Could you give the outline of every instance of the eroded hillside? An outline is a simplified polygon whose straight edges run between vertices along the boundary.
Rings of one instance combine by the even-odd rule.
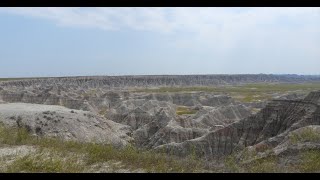
[[[210,75],[206,76],[139,76],[105,77],[53,78],[5,81],[0,83],[0,120],[6,127],[15,128],[26,128],[33,137],[57,137],[66,140],[88,143],[110,144],[116,147],[132,146],[142,150],[153,150],[181,157],[187,157],[194,155],[207,161],[213,162],[236,153],[241,157],[242,152],[248,150],[258,152],[257,159],[272,156],[279,156],[291,149],[297,148],[288,142],[288,137],[306,127],[316,128],[319,123],[319,105],[320,91],[313,91],[319,89],[318,77],[309,76],[279,75]],[[315,141],[308,145],[299,143],[299,149],[318,149]]]

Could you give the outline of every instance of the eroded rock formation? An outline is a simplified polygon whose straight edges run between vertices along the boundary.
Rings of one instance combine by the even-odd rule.
[[[60,86],[59,88],[64,88],[61,86],[65,85],[69,88],[99,88],[97,87],[111,88],[143,87],[177,86],[201,86],[224,85],[231,85],[249,83],[268,83],[272,82],[289,83],[320,82],[320,76],[294,75],[286,75],[252,74],[242,74],[240,75],[160,75],[138,76],[112,76],[70,77],[50,78],[46,78],[26,80],[19,80],[13,81],[1,82],[0,85],[7,86],[24,86],[22,87],[31,86],[41,86],[43,87],[55,85]]]
[[[160,150],[164,149],[169,153],[181,156],[186,156],[192,153],[196,153],[199,156],[204,157],[207,159],[213,159],[225,156],[249,146],[253,146],[256,144],[262,143],[271,148],[273,148],[280,144],[290,132],[308,125],[320,125],[320,105],[319,107],[320,99],[320,91],[312,92],[302,100],[275,100],[271,102],[257,114],[231,124],[226,127],[211,132],[199,138],[190,140],[180,143],[173,143],[160,146],[156,148]]]
[[[65,140],[73,140],[87,142],[109,143],[121,148],[129,143],[132,138],[127,135],[130,131],[128,126],[116,123],[98,116],[88,111],[76,110],[69,109],[61,106],[45,105],[18,103],[10,103],[8,104],[0,104],[0,122],[11,127],[24,127],[32,134],[39,136],[59,137]]]
[[[28,126],[31,132],[37,135],[60,136],[66,139],[73,139],[83,141],[90,141],[94,140],[119,145],[133,144],[139,148],[156,149],[180,156],[186,156],[194,153],[209,160],[225,156],[248,147],[263,146],[274,148],[278,146],[283,142],[290,132],[308,125],[319,125],[319,104],[320,92],[314,92],[305,97],[301,94],[288,94],[270,102],[240,103],[226,95],[206,92],[183,92],[173,93],[167,92],[151,93],[130,91],[131,86],[142,88],[149,87],[172,86],[202,86],[265,82],[315,82],[320,81],[320,77],[312,76],[280,75],[209,75],[191,76],[132,76],[110,77],[91,77],[57,78],[10,81],[0,83],[0,118],[8,125],[21,125]],[[250,107],[262,110],[252,115]],[[181,106],[187,112],[177,113]],[[19,111],[13,107],[21,107]],[[23,105],[18,103],[28,103]]]

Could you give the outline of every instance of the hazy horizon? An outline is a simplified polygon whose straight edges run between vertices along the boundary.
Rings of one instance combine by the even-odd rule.
[[[271,74],[259,73],[251,74],[245,73],[247,74],[137,74],[133,75],[129,74],[115,75],[83,75],[65,76],[41,76],[35,77],[35,76],[11,77],[0,77],[0,79],[5,79],[26,78],[55,78],[74,77],[98,77],[111,76],[109,77],[118,76],[156,76],[183,76],[196,75],[200,76],[205,75],[280,75],[278,76],[288,75],[307,76],[320,76],[320,74],[282,74]]]
[[[191,75],[220,74],[281,74],[320,75],[320,8],[185,8],[28,8],[2,8],[0,10],[0,78],[43,77],[92,76],[151,75]]]

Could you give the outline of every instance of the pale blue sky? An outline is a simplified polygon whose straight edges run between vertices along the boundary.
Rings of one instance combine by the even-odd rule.
[[[0,8],[0,77],[78,76],[95,75],[163,74],[246,74],[259,73],[292,74],[320,74],[320,8]]]

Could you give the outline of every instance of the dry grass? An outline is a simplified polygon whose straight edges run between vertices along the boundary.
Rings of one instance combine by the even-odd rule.
[[[40,173],[38,172],[47,173],[77,173],[81,172],[85,169],[85,165],[81,161],[81,157],[77,154],[68,153],[68,154],[50,149],[43,149],[19,158],[15,160],[6,168],[6,172],[13,173],[17,172]]]
[[[305,128],[302,132],[297,133],[293,133],[290,137],[290,141],[292,144],[296,144],[300,142],[320,142],[320,134],[312,129],[311,127],[309,127]]]
[[[269,100],[272,98],[272,94],[275,93],[296,92],[294,91],[300,92],[307,93],[311,91],[320,89],[320,83],[315,83],[293,84],[288,84],[282,83],[284,84],[266,83],[255,83],[251,84],[242,85],[234,86],[219,86],[197,87],[165,87],[149,89],[137,89],[133,92],[140,92],[161,93],[165,93],[172,92],[170,93],[185,92],[208,92],[222,94],[227,94],[236,99],[242,102],[253,102]]]
[[[148,172],[196,172],[204,170],[205,163],[203,161],[192,158],[187,158],[183,159],[157,152],[139,150],[131,146],[120,149],[115,148],[111,145],[98,144],[92,143],[83,143],[71,141],[63,141],[58,139],[48,138],[42,138],[38,139],[29,135],[25,129],[5,128],[0,125],[0,144],[13,145],[31,145],[41,149],[41,151],[15,160],[7,169],[8,172],[82,172],[85,168],[97,163],[113,161],[121,162],[126,169],[142,169]]]
[[[177,106],[176,113],[178,115],[190,114],[194,114],[198,111],[188,108],[190,107],[180,106],[178,108]]]
[[[310,150],[303,153],[302,154],[302,161],[298,166],[298,168],[300,172],[309,173],[315,173],[315,172],[319,173],[320,171],[320,150]]]
[[[38,139],[29,135],[26,129],[6,128],[0,125],[0,145],[30,145],[38,149],[30,154],[16,159],[5,168],[0,168],[1,172],[69,172],[73,173],[80,172],[87,172],[90,167],[97,164],[112,162],[121,162],[122,167],[112,166],[114,172],[116,168],[129,169],[131,172],[141,168],[145,172],[162,172],[160,173],[177,172],[179,173],[186,172],[190,173],[195,172],[219,172],[242,173],[246,172],[253,173],[258,173],[265,172],[269,173],[280,172],[320,172],[320,150],[313,150],[300,152],[301,161],[293,166],[280,166],[278,158],[273,156],[254,160],[257,156],[256,152],[243,151],[240,159],[235,158],[237,154],[231,155],[225,159],[224,168],[216,168],[201,160],[193,154],[186,158],[180,158],[163,153],[151,151],[140,150],[130,146],[119,149],[109,145],[90,143],[83,143],[72,141],[63,141],[58,139],[48,138],[42,138]],[[307,130],[305,132],[296,137],[297,141],[304,140],[312,141],[319,137]]]

